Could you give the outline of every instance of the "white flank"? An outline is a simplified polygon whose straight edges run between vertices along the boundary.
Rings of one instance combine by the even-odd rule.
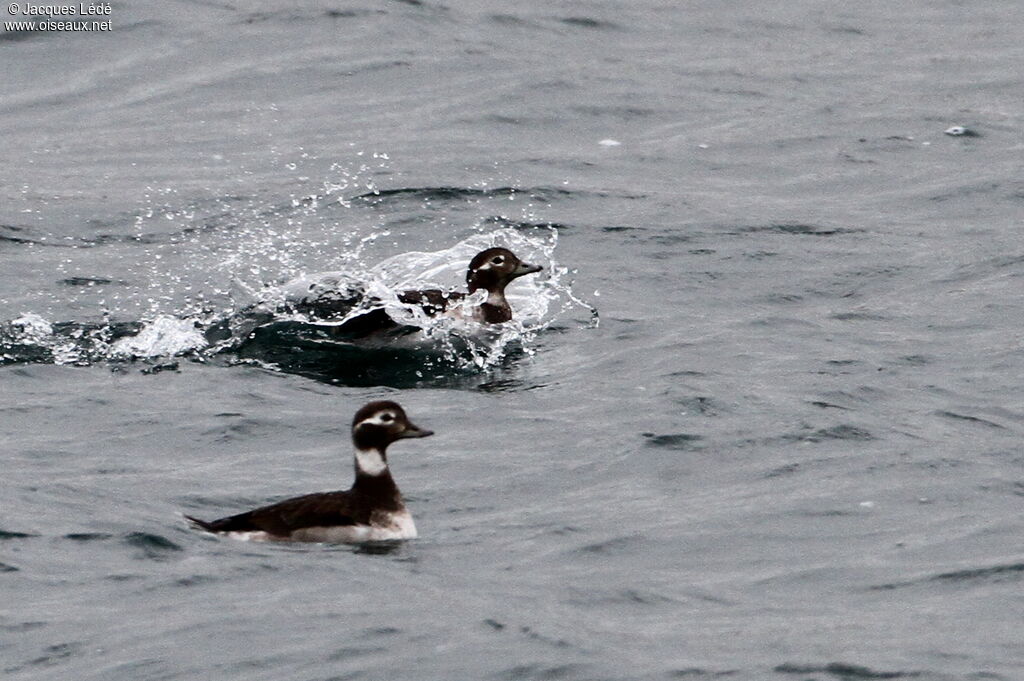
[[[392,514],[390,518],[391,522],[391,531],[396,534],[388,539],[412,539],[417,537],[418,533],[412,517],[408,510],[403,509],[402,511]]]
[[[262,531],[230,532],[224,534],[235,540],[262,542],[268,541],[291,542],[353,543],[415,539],[418,535],[413,519],[406,509],[388,516],[386,524],[335,526],[317,526],[302,528],[294,531],[288,536],[277,536]]]
[[[335,543],[354,543],[410,539],[417,538],[417,531],[410,515],[407,511],[392,516],[388,525],[364,525],[325,527],[321,526],[304,528],[291,533],[290,541]]]

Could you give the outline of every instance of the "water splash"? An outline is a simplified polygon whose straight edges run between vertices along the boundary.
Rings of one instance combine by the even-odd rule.
[[[50,363],[64,365],[87,365],[110,358],[112,343],[122,338],[134,335],[142,328],[142,324],[134,322],[113,323],[108,320],[95,323],[76,323],[70,322],[52,323],[35,313],[28,313],[16,319],[0,324],[0,364],[25,363]]]
[[[554,228],[533,228],[527,232],[507,228],[474,235],[444,250],[404,252],[365,269],[354,265],[346,271],[309,274],[259,293],[260,302],[228,321],[231,330],[218,346],[218,350],[233,349],[252,360],[270,361],[282,369],[292,363],[281,350],[302,345],[307,357],[297,361],[305,364],[309,352],[361,348],[372,352],[387,349],[416,353],[421,365],[415,372],[422,378],[432,371],[481,371],[501,364],[512,352],[531,356],[536,336],[565,313],[579,306],[586,309],[596,324],[594,309],[574,296],[568,278],[571,272],[554,259],[559,234]],[[519,278],[505,292],[515,316],[510,322],[487,326],[445,315],[430,316],[418,305],[401,302],[399,295],[409,289],[463,290],[467,265],[478,252],[494,246],[506,247],[525,260],[545,267],[542,275]],[[356,340],[338,333],[353,320],[380,309],[399,326],[387,334]],[[318,317],[311,316],[295,303],[311,295],[318,301]],[[487,295],[482,290],[453,305],[471,309],[481,303]],[[337,314],[323,315],[324,307]],[[389,356],[388,362],[400,361],[399,357]]]
[[[54,323],[30,313],[0,326],[0,363],[41,362],[82,365],[105,360],[143,359],[148,360],[185,355],[201,359],[220,357],[337,382],[363,384],[395,382],[371,366],[382,362],[406,377],[398,381],[408,384],[496,367],[513,355],[533,355],[536,336],[556,321],[584,308],[590,315],[590,325],[596,325],[596,311],[572,293],[569,270],[554,259],[559,235],[556,228],[531,225],[529,229],[503,228],[475,234],[447,248],[435,251],[414,251],[393,256],[367,267],[356,257],[344,258],[346,270],[303,275],[280,284],[259,288],[234,277],[224,287],[235,291],[229,298],[243,302],[215,308],[191,302],[177,314],[159,313],[139,322]],[[429,317],[419,306],[400,302],[399,294],[409,288],[465,289],[465,273],[469,262],[478,251],[497,246],[507,247],[523,259],[544,266],[541,275],[518,278],[505,293],[514,313],[513,321],[487,326],[446,316]],[[338,337],[337,328],[358,315],[381,308],[400,325],[396,333],[360,341]],[[330,318],[316,318],[293,308],[295,296],[311,292],[338,297],[338,315]],[[379,232],[356,243],[349,255],[361,253],[361,246],[380,236]],[[470,295],[459,304],[473,306],[483,302]]]
[[[207,340],[194,319],[182,319],[164,315],[145,325],[138,334],[120,339],[111,346],[109,354],[111,358],[148,358],[176,356],[207,347]]]

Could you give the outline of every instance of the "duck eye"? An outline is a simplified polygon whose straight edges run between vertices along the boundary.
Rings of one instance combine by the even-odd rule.
[[[502,256],[497,256],[493,258],[491,262],[496,265],[501,265],[504,261],[504,257]]]
[[[381,421],[386,423],[390,422],[394,420],[394,416],[390,413],[385,413],[380,416]]]

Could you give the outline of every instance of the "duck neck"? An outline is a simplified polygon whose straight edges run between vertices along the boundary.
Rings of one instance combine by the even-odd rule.
[[[355,452],[355,481],[352,490],[376,499],[380,505],[387,507],[400,508],[402,504],[401,495],[394,481],[387,463],[385,450],[376,448],[362,449],[357,448]]]
[[[488,291],[487,299],[480,306],[477,316],[481,322],[494,324],[509,321],[512,317],[512,312],[509,304],[505,296],[504,287]]]

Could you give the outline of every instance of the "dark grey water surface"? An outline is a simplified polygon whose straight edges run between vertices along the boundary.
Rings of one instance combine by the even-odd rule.
[[[0,33],[0,320],[23,319],[0,346],[0,667],[6,680],[267,679],[1021,679],[1024,475],[1022,163],[1024,8],[1017,0],[826,3],[620,2],[162,2],[113,3],[112,33]],[[186,317],[203,305],[230,311],[244,291],[301,273],[443,248],[501,229],[553,244],[548,269],[566,268],[563,289],[600,313],[596,328],[583,304],[553,306],[539,331],[515,341],[493,367],[370,385],[202,356],[118,361],[26,342],[24,319],[96,329]],[[220,540],[186,529],[179,512],[211,517],[298,493],[347,486],[351,467],[346,423],[365,400],[396,398],[436,437],[395,446],[391,461],[422,538],[390,549],[262,545]],[[967,125],[977,136],[944,136],[951,125]]]

